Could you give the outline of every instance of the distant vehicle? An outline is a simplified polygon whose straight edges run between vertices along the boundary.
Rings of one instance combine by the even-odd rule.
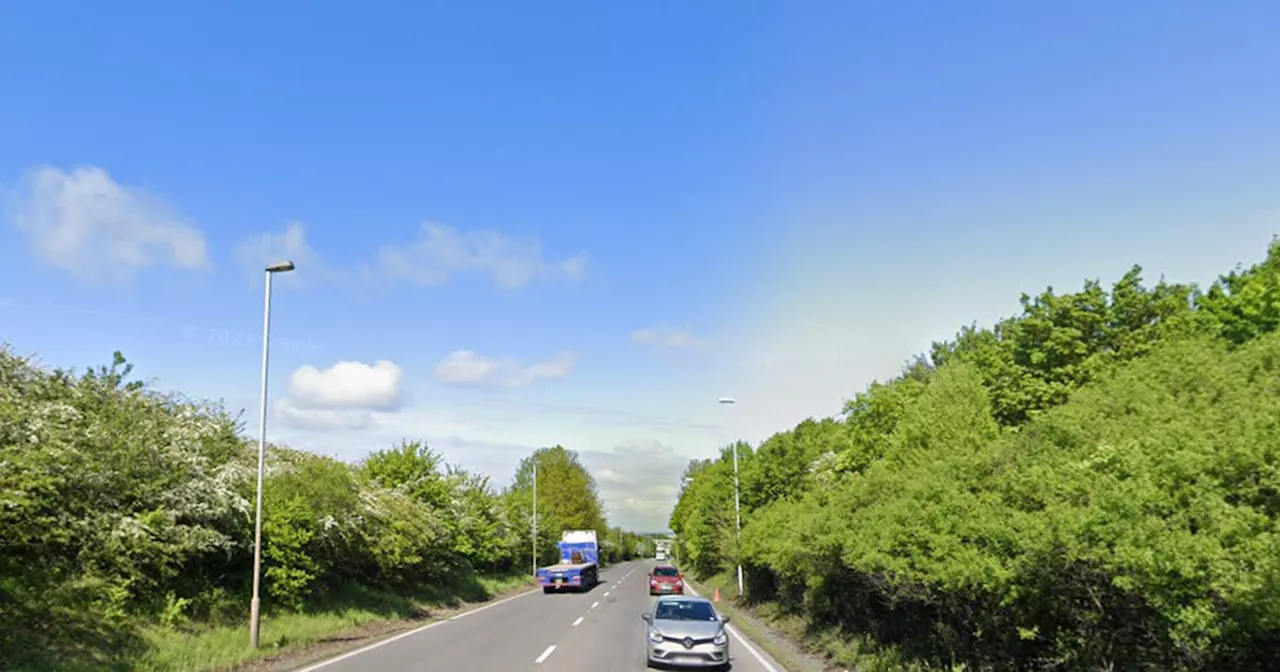
[[[683,596],[670,596],[657,599],[652,609],[640,615],[648,625],[646,636],[646,658],[649,667],[661,665],[726,668],[729,662],[728,636],[725,627],[730,619],[717,613],[712,602],[703,597]]]
[[[667,564],[655,566],[648,576],[649,580],[649,595],[668,594],[684,594],[684,588],[683,575],[675,566]]]
[[[561,557],[559,563],[537,569],[537,581],[546,594],[566,589],[584,591],[589,589],[598,583],[599,571],[599,548],[596,532],[592,530],[564,531],[559,546]]]
[[[656,552],[655,559],[661,561],[667,560],[667,555],[665,550],[660,549]]]

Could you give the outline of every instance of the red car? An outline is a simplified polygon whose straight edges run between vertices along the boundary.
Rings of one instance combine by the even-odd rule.
[[[649,595],[670,594],[683,594],[684,588],[683,576],[674,565],[657,565],[649,575]]]

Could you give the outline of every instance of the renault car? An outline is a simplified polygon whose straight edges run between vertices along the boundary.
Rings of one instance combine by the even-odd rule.
[[[726,668],[729,662],[729,645],[726,627],[730,617],[718,614],[712,602],[703,597],[681,595],[658,597],[651,610],[643,613],[641,618],[647,623],[645,648],[648,666],[666,666]]]

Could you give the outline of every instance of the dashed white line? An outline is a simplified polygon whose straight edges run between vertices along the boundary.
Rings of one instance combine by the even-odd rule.
[[[534,660],[535,664],[540,664],[544,662],[554,651],[556,649],[556,645],[551,645],[539,656]]]
[[[608,597],[610,594],[609,590],[608,592],[607,590],[603,595],[603,597]]]
[[[595,603],[594,601],[590,608],[594,609],[596,607],[600,604],[599,603],[597,600]]]
[[[572,627],[576,627],[582,623],[584,619],[584,617],[579,617],[573,622]]]

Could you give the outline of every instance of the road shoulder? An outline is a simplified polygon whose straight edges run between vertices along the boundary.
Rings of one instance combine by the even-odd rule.
[[[474,602],[463,602],[451,607],[439,607],[423,613],[419,617],[371,622],[356,628],[336,633],[322,640],[285,649],[278,654],[241,663],[231,668],[235,672],[285,672],[320,663],[422,628],[440,622],[514,598],[540,591],[533,583],[531,578],[529,584],[521,584],[498,591],[485,600]]]
[[[834,667],[821,658],[805,651],[803,647],[750,613],[749,608],[735,604],[730,600],[725,599],[715,605],[718,610],[732,618],[732,624],[754,645],[772,658],[779,672],[843,672],[843,668]],[[686,575],[685,582],[694,593],[711,597],[714,592],[714,587],[691,579]]]

